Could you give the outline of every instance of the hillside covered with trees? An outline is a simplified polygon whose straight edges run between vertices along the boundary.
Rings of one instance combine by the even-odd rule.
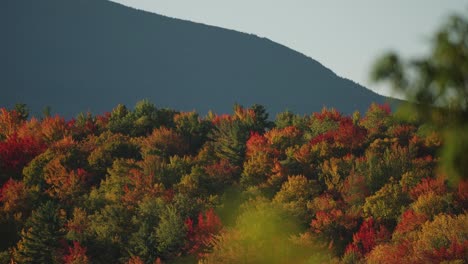
[[[465,177],[449,182],[447,176],[439,167],[439,151],[444,143],[443,136],[437,128],[416,119],[403,121],[385,105],[372,104],[366,112],[347,116],[329,108],[306,116],[283,111],[271,122],[265,108],[257,104],[247,108],[236,105],[231,115],[209,114],[203,118],[195,112],[181,112],[157,107],[148,101],[141,101],[132,110],[121,104],[105,115],[80,114],[76,119],[65,119],[59,116],[29,117],[25,105],[0,111],[0,262],[35,263],[229,263],[436,263],[444,261],[467,263],[468,235],[468,183]]]

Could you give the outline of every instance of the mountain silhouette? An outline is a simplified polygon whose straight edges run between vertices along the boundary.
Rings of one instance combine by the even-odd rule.
[[[10,107],[19,102],[27,104],[34,114],[38,114],[46,106],[50,106],[53,111],[69,117],[88,111],[97,114],[108,111],[120,103],[133,107],[136,102],[142,99],[148,99],[159,107],[167,107],[186,111],[195,110],[203,114],[210,110],[220,113],[229,113],[236,102],[247,107],[255,103],[264,105],[271,115],[287,110],[302,114],[318,111],[325,106],[334,107],[345,114],[356,110],[365,111],[371,102],[384,103],[387,99],[349,80],[340,77],[316,61],[300,53],[265,38],[212,26],[175,19],[131,8],[104,0],[2,0],[0,4],[0,107]]]

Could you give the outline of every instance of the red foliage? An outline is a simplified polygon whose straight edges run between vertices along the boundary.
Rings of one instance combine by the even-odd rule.
[[[188,242],[186,245],[187,252],[191,254],[195,254],[200,258],[204,256],[211,249],[213,245],[213,236],[219,233],[222,228],[222,224],[219,218],[216,214],[212,208],[203,214],[201,212],[198,216],[198,220],[196,225],[190,217],[185,222],[187,229],[187,236]]]
[[[360,127],[355,126],[350,118],[346,118],[340,121],[340,125],[338,129],[334,134],[334,139],[337,143],[347,147],[352,150],[357,148],[362,145],[367,135],[367,131]]]
[[[324,230],[327,229],[328,226],[332,225],[337,224],[343,220],[340,220],[344,218],[344,214],[342,210],[338,209],[333,209],[329,211],[320,211],[316,212],[315,219],[312,220],[311,225],[311,226],[316,233],[320,233]]]
[[[418,185],[411,189],[409,193],[410,193],[411,198],[416,200],[419,196],[432,192],[436,194],[442,195],[446,193],[448,191],[447,190],[444,179],[439,177],[440,178],[424,178]]]
[[[251,132],[250,134],[250,138],[247,140],[246,145],[246,154],[247,156],[251,156],[255,153],[260,152],[270,152],[268,142],[265,136],[261,135],[257,132]]]
[[[428,220],[426,216],[427,215],[416,213],[412,210],[410,209],[406,211],[405,211],[401,217],[401,219],[396,228],[394,232],[395,233],[404,233],[409,232],[414,230],[419,226]]]
[[[34,157],[43,152],[47,147],[41,142],[32,137],[27,136],[22,138],[18,137],[17,133],[14,133],[4,141],[0,143],[0,166],[3,170],[12,172],[16,173],[20,173],[25,165],[29,163]]]
[[[378,225],[374,222],[373,218],[369,218],[363,222],[358,232],[353,235],[353,244],[357,246],[360,254],[364,255],[368,253],[379,243],[389,238],[390,234],[386,228],[382,225]],[[347,247],[354,250],[356,247],[349,246]]]
[[[367,135],[367,131],[363,128],[354,125],[350,118],[342,118],[339,125],[338,129],[329,131],[326,132],[317,136],[310,141],[311,144],[314,145],[320,142],[326,142],[330,144],[334,143],[349,149],[353,150],[361,146],[365,139]]]
[[[81,246],[79,242],[75,241],[73,241],[73,245],[68,247],[68,254],[64,256],[64,263],[69,264],[82,264],[89,263],[89,260],[87,254],[86,256],[86,251],[87,251],[86,247]]]
[[[205,172],[210,176],[214,178],[223,179],[227,180],[232,179],[238,173],[240,168],[237,166],[231,164],[228,160],[222,159],[218,162],[210,165],[205,166]]]
[[[106,112],[102,115],[97,115],[96,118],[96,126],[101,127],[101,128],[106,127],[108,123],[111,116],[111,114],[110,112]]]
[[[337,237],[342,230],[350,230],[356,227],[357,223],[356,219],[356,215],[345,213],[346,206],[344,202],[340,200],[336,201],[328,194],[324,194],[314,199],[314,210],[316,211],[315,218],[312,220],[310,225],[312,230],[316,233],[322,233],[327,236],[333,239],[341,239]]]
[[[389,104],[387,103],[383,103],[385,104],[380,104],[382,105],[378,104],[375,106],[379,107],[377,108],[384,112],[388,115],[391,113],[391,108]]]
[[[224,115],[216,115],[212,120],[212,124],[215,125],[215,126],[220,124],[221,123],[226,121],[227,122],[232,122],[233,119],[232,116],[231,116],[227,114],[222,114]]]

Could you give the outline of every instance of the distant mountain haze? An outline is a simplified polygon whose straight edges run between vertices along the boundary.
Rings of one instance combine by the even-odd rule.
[[[95,114],[107,111],[120,103],[133,107],[140,99],[148,99],[159,107],[167,107],[186,111],[195,110],[203,114],[211,110],[218,113],[229,113],[236,102],[247,107],[255,103],[264,105],[272,116],[287,109],[296,113],[303,114],[320,110],[323,106],[334,107],[343,113],[351,113],[356,110],[365,111],[371,102],[384,103],[387,99],[349,80],[340,77],[313,59],[270,40],[239,32],[171,18],[134,9],[104,0],[2,0],[0,4],[0,107],[10,107],[19,102],[28,104],[33,113],[38,114],[46,106],[50,106],[54,112],[70,117],[82,112],[90,111]]]

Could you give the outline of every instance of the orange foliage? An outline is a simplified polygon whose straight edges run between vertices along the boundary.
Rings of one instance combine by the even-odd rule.
[[[2,188],[0,190],[0,201],[3,205],[3,211],[7,213],[25,213],[26,207],[28,203],[28,191],[22,181],[16,181],[10,178],[7,182],[3,184]]]
[[[63,118],[57,115],[54,117],[49,117],[44,119],[41,124],[42,126],[42,134],[45,141],[50,143],[58,140],[70,134],[69,127],[70,129],[69,124],[67,124]]]
[[[402,214],[401,219],[398,224],[394,232],[396,234],[402,234],[415,230],[422,224],[428,220],[427,216],[423,214],[414,212],[413,210],[409,209]]]
[[[161,184],[157,184],[155,180],[153,175],[144,175],[140,170],[134,169],[130,169],[128,177],[130,183],[124,186],[124,194],[122,197],[122,201],[127,204],[131,205],[135,205],[139,202],[143,200],[144,197],[149,197],[154,198],[159,196],[163,194],[164,189]]]
[[[321,121],[328,120],[339,121],[342,117],[340,113],[335,109],[331,109],[323,108],[321,112],[319,114],[318,112],[314,113],[313,112],[313,117],[318,120]]]
[[[255,153],[260,152],[270,153],[271,151],[267,138],[263,135],[261,135],[257,132],[251,132],[250,137],[247,141],[246,144],[246,156],[249,157],[254,155]]]
[[[83,169],[80,168],[76,170],[68,171],[61,163],[59,158],[54,158],[45,168],[45,180],[49,187],[46,191],[50,195],[64,201],[66,200],[73,203],[73,199],[80,195],[84,192],[85,185],[89,178],[89,173]]]
[[[4,108],[0,108],[0,140],[2,136],[7,137],[15,133],[23,122],[21,118],[19,112],[18,114],[15,110],[9,111]]]
[[[172,129],[164,127],[154,129],[151,135],[143,139],[142,144],[142,149],[143,153],[148,154],[153,154],[161,156],[168,157],[175,155],[181,155],[185,154],[188,150],[188,145],[183,136],[176,132]]]
[[[289,126],[281,129],[274,128],[266,133],[265,132],[265,137],[270,145],[274,148],[278,150],[284,150],[288,147],[294,146],[299,144],[300,146],[303,133],[297,127],[293,126]]]
[[[433,192],[432,193],[441,195],[446,193],[447,191],[444,179],[440,177],[436,178],[424,178],[418,185],[411,189],[409,193],[410,193],[411,198],[415,200],[420,196],[426,194]]]

